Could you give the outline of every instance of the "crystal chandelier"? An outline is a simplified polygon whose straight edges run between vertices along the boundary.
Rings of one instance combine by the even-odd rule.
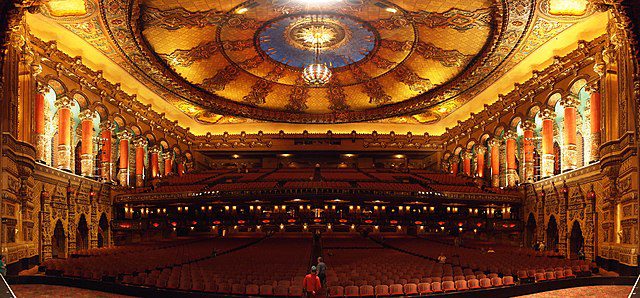
[[[313,44],[315,47],[315,56],[314,63],[309,64],[303,69],[302,73],[302,77],[306,84],[310,86],[321,86],[327,84],[330,80],[332,76],[332,72],[330,68],[325,64],[320,62],[319,58],[320,46],[326,42],[323,34],[311,34],[314,37]],[[320,28],[325,28],[323,27],[317,27]]]
[[[306,84],[313,86],[321,86],[327,84],[330,80],[332,76],[332,71],[325,64],[317,63],[307,65],[302,72],[302,77]]]

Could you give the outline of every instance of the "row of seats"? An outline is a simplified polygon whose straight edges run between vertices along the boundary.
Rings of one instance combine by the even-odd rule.
[[[478,289],[484,289],[496,287],[511,286],[515,285],[513,277],[509,276],[503,278],[495,277],[493,279],[485,278],[480,280],[476,279],[466,280],[449,281],[426,283],[414,283],[385,285],[376,285],[375,287],[371,285],[351,286],[341,287],[343,286],[333,286],[329,288],[329,297],[379,297],[390,296],[413,295],[425,295],[435,293],[443,293],[457,291],[462,291]]]

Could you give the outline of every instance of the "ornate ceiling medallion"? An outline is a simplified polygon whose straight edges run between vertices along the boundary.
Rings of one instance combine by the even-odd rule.
[[[349,38],[351,31],[342,24],[339,20],[322,15],[318,16],[310,15],[292,23],[285,29],[285,38],[289,44],[297,48],[310,51],[314,51],[317,46],[321,50],[338,48],[344,44]]]
[[[338,14],[325,14],[299,13],[274,19],[266,24],[257,34],[258,45],[265,55],[277,62],[295,68],[302,68],[315,61],[315,55],[316,47],[320,50],[320,59],[331,68],[340,68],[367,58],[375,51],[378,34],[375,29],[362,21],[350,16]]]

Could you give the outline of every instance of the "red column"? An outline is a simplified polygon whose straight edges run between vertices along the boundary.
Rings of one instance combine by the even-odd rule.
[[[516,186],[519,179],[518,178],[516,162],[517,144],[516,140],[517,138],[517,132],[510,130],[505,133],[506,145],[507,177],[507,186],[512,187]]]
[[[131,133],[125,130],[118,135],[120,140],[119,143],[119,165],[118,180],[120,181],[120,185],[125,186],[129,186],[129,143],[132,137]]]
[[[567,96],[562,99],[562,104],[564,107],[564,151],[565,161],[563,161],[562,165],[564,169],[575,169],[577,166],[577,158],[578,160],[576,143],[577,135],[577,126],[576,117],[577,111],[576,107],[579,105],[578,98],[571,96]]]
[[[542,110],[541,115],[543,119],[542,124],[542,159],[541,168],[542,166],[541,175],[543,177],[549,177],[553,175],[554,171],[554,164],[553,139],[554,129],[553,124],[555,120],[555,113],[548,108]]]
[[[451,170],[452,174],[457,175],[459,171],[459,167],[460,159],[458,156],[453,156],[451,160]]]
[[[173,155],[171,151],[168,151],[163,153],[164,165],[164,175],[167,176],[171,174],[172,173],[173,161]]]
[[[93,121],[95,117],[95,112],[89,110],[85,110],[80,113],[79,118],[81,121],[81,171],[83,176],[93,176],[93,166],[94,162],[93,157]]]
[[[160,174],[159,171],[159,154],[161,151],[159,147],[157,146],[153,146],[150,150],[150,160],[151,174],[151,178],[158,178]]]
[[[36,160],[43,163],[46,163],[46,147],[47,145],[46,134],[45,99],[46,88],[49,86],[44,86],[38,83],[38,89],[35,97],[34,110],[35,134],[36,138],[35,142],[36,146]]]
[[[591,137],[591,152],[590,161],[593,162],[599,160],[599,149],[601,141],[601,95],[599,91],[597,82],[595,82],[587,89],[590,93],[590,115]]]
[[[534,134],[535,122],[527,120],[522,123],[523,135],[524,163],[524,178],[526,182],[530,183],[534,182]]]
[[[485,156],[486,149],[484,146],[478,145],[476,149],[476,160],[477,164],[476,165],[476,173],[477,177],[482,178],[484,177]]]
[[[185,169],[184,162],[183,158],[178,158],[176,162],[177,162],[177,173],[180,177],[181,176],[185,174]]]
[[[57,167],[64,170],[70,171],[71,169],[71,108],[73,104],[72,100],[65,96],[56,99],[55,105],[58,109],[58,147],[57,149],[58,163]]]
[[[139,137],[134,140],[135,154],[135,165],[136,183],[136,187],[140,187],[144,186],[144,164],[145,148],[148,144],[147,139],[143,137]]]
[[[112,169],[112,145],[113,131],[115,128],[115,123],[111,120],[106,120],[100,124],[100,131],[101,153],[100,160],[101,176],[103,180],[107,181],[111,181],[113,176]]]
[[[499,187],[500,178],[499,167],[500,169],[499,150],[500,142],[495,139],[491,139],[488,143],[490,148],[491,168],[492,187]]]
[[[472,156],[471,152],[465,152],[462,154],[463,158],[463,171],[466,176],[471,176],[471,162]]]

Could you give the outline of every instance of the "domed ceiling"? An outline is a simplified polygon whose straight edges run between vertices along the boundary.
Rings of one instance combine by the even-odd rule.
[[[255,118],[282,121],[356,121],[387,117],[396,110],[409,111],[428,107],[473,85],[474,79],[470,77],[474,70],[483,64],[483,58],[490,53],[502,13],[488,1],[470,1],[462,3],[443,1],[416,1],[425,3],[408,5],[403,1],[374,1],[356,0],[338,1],[332,4],[310,5],[303,1],[263,0],[235,3],[222,12],[211,7],[196,7],[189,1],[166,1],[150,0],[143,3],[140,19],[142,35],[148,48],[171,70],[171,75],[185,89],[198,96],[190,99],[201,106],[228,106],[228,110],[241,110]],[[319,50],[319,60],[334,71],[329,84],[318,87],[307,86],[301,77],[302,67],[314,62],[315,57],[314,36],[324,39]]]
[[[255,123],[265,121],[297,123],[349,123],[353,122],[433,124],[460,110],[469,110],[468,101],[473,100],[475,107],[484,102],[477,97],[499,80],[504,84],[502,77],[542,45],[573,25],[590,16],[594,10],[590,6],[579,16],[559,16],[551,14],[551,4],[561,0],[481,0],[459,1],[437,0],[422,1],[410,0],[200,0],[82,0],[85,14],[61,17],[49,8],[42,9],[42,15],[60,24],[96,48],[154,94],[153,106],[168,104],[201,124]],[[316,61],[331,68],[333,75],[329,84],[311,87],[302,80],[303,67]],[[319,47],[316,59],[315,43]]]
[[[291,0],[216,1],[158,0],[105,1],[99,3],[114,43],[147,80],[158,87],[160,95],[185,112],[205,121],[215,121],[218,114],[236,116],[260,120],[299,123],[333,123],[365,121],[422,113],[424,118],[430,118],[431,108],[445,104],[459,96],[482,81],[498,67],[515,47],[525,31],[531,12],[529,1],[504,2],[485,0],[459,1],[434,0],[430,1],[338,0],[311,1]],[[333,75],[329,84],[309,87],[302,79],[302,68],[316,60],[314,40],[322,39],[317,59],[331,68]]]

